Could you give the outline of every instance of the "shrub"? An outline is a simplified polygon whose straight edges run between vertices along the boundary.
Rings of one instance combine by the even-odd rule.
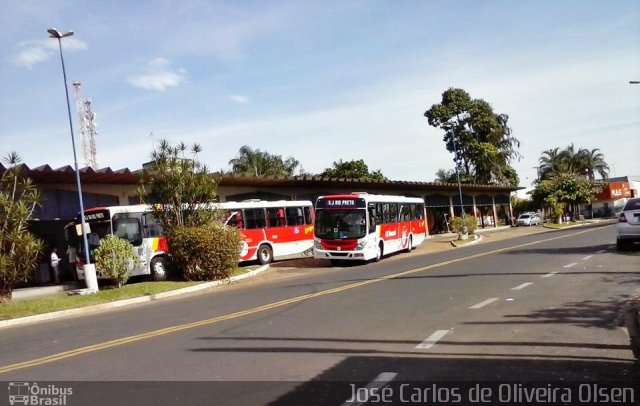
[[[95,250],[95,261],[96,267],[103,271],[106,276],[118,283],[118,287],[121,287],[128,279],[132,270],[140,266],[140,261],[134,250],[133,245],[128,241],[113,235],[109,235],[100,241],[99,247]]]
[[[477,228],[477,221],[475,217],[470,215],[464,217],[464,221],[462,217],[452,217],[451,222],[452,231],[459,234],[464,234],[464,226],[466,226],[468,234],[473,234]]]
[[[13,151],[3,160],[11,166],[5,170],[0,170],[0,303],[9,301],[15,284],[21,281],[27,281],[32,275],[37,263],[37,257],[43,246],[42,242],[28,231],[28,224],[40,199],[40,194],[31,180],[22,173],[22,168],[19,164],[21,158]]]
[[[239,249],[241,238],[240,231],[233,227],[227,227],[219,223],[215,222],[210,224],[198,226],[184,226],[174,227],[169,233],[169,242],[171,257],[174,267],[183,274],[185,280],[215,280],[229,277],[231,272],[236,268],[239,260]]]

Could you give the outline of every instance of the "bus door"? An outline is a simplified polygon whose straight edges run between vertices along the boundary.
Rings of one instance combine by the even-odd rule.
[[[265,208],[253,208],[249,209],[243,209],[237,214],[241,216],[244,227],[239,229],[241,230],[243,237],[243,241],[241,253],[245,253],[245,255],[241,255],[241,260],[244,261],[256,258],[256,253],[260,243],[266,239],[265,232],[266,223]]]
[[[149,265],[149,254],[150,248],[148,244],[150,240],[146,239],[147,244],[143,244],[142,230],[140,218],[141,214],[125,213],[121,213],[113,215],[113,234],[118,237],[129,241],[133,246],[134,252],[140,260],[140,267],[132,271],[130,275],[140,275]]]

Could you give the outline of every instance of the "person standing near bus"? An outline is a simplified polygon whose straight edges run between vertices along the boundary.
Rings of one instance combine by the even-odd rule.
[[[71,274],[72,277],[74,281],[78,281],[77,270],[76,271],[77,257],[76,250],[72,245],[68,245],[66,252],[67,257]]]
[[[53,272],[53,277],[55,284],[59,284],[60,282],[59,269],[60,260],[57,254],[57,249],[55,246],[52,250],[50,258],[50,262],[51,268]]]

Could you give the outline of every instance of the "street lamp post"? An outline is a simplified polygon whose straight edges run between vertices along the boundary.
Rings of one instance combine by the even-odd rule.
[[[85,254],[85,264],[84,268],[85,274],[85,280],[87,284],[87,288],[98,291],[98,287],[95,274],[95,266],[91,264],[88,241],[87,239],[84,210],[80,177],[78,166],[71,112],[67,82],[66,72],[61,44],[61,39],[73,35],[73,31],[69,31],[62,33],[55,28],[47,29],[50,38],[55,38],[58,42],[63,74],[70,131],[73,153],[77,187],[80,210],[81,224],[81,233],[83,237],[83,242]]]
[[[463,203],[463,199],[462,195],[460,178],[459,171],[459,162],[456,144],[455,139],[455,131],[452,134],[452,139],[454,151],[454,158],[456,173],[458,189],[459,194],[461,214],[463,227],[463,232],[466,232],[467,228],[465,224],[465,213]]]

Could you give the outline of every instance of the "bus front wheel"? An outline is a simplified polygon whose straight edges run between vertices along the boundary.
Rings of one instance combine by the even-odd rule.
[[[374,262],[378,262],[382,259],[383,253],[383,246],[381,242],[378,246],[376,254],[376,257],[374,258]]]
[[[261,265],[269,264],[273,259],[273,255],[272,250],[268,245],[264,244],[259,247],[257,254],[258,260]]]
[[[150,266],[151,268],[151,276],[154,281],[165,281],[167,278],[167,266],[166,259],[162,257],[157,257],[152,259]]]

